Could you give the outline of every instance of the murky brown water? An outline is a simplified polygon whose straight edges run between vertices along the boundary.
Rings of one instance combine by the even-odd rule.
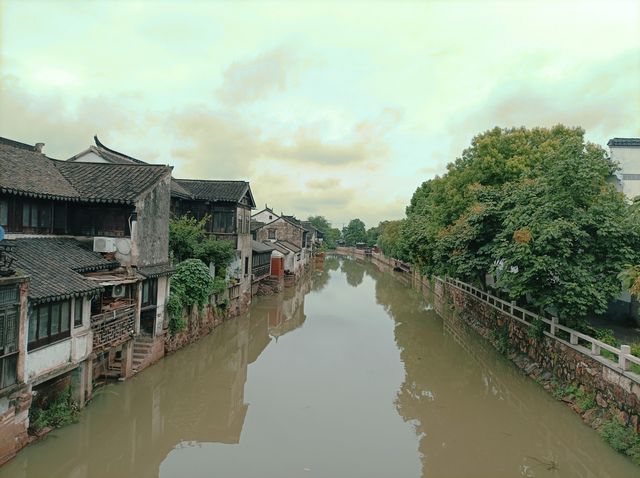
[[[169,357],[128,382],[101,388],[79,423],[53,432],[47,439],[22,451],[14,460],[0,470],[0,477],[94,478],[155,477],[438,477],[639,477],[640,469],[612,450],[568,408],[553,399],[483,341],[456,324],[455,317],[440,318],[428,300],[389,273],[381,273],[373,264],[328,258],[325,269],[297,291],[288,291],[284,297],[259,298],[248,315],[229,322],[201,341]]]

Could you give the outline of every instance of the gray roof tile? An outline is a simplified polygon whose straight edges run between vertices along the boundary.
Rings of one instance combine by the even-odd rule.
[[[190,193],[192,199],[209,201],[240,202],[248,191],[252,202],[251,207],[255,206],[248,181],[220,180],[204,180],[182,179],[175,179],[175,182],[183,189]]]
[[[29,298],[35,301],[58,300],[80,295],[84,295],[101,290],[100,286],[93,281],[83,277],[81,273],[95,271],[113,269],[119,265],[118,261],[104,259],[101,255],[90,250],[77,240],[69,238],[30,238],[24,239],[5,240],[6,244],[13,246],[11,254],[16,260],[15,267],[30,276]]]
[[[640,138],[611,138],[607,144],[609,146],[623,146],[640,147]]]

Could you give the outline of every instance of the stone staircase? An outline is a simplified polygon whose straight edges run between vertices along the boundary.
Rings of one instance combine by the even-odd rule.
[[[134,373],[136,373],[147,366],[152,357],[153,339],[151,336],[143,335],[139,335],[134,339],[133,354],[133,362],[132,366]]]

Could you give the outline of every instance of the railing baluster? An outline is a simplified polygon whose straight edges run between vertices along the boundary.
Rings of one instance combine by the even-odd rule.
[[[619,367],[624,371],[628,370],[630,366],[630,362],[626,359],[626,354],[631,354],[630,346],[628,345],[621,345],[620,348],[620,354],[618,355],[618,359]]]

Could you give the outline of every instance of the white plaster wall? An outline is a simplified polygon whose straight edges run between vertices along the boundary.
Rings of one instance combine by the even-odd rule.
[[[168,277],[158,277],[158,290],[157,303],[156,314],[155,331],[154,335],[161,335],[162,333],[164,319],[165,315],[165,311],[166,301],[168,297],[169,291],[169,282],[170,282]]]
[[[78,363],[84,360],[91,354],[92,350],[92,346],[93,334],[91,330],[83,330],[85,331],[80,331],[72,338],[71,343],[71,361]]]
[[[91,151],[90,151],[85,154],[79,157],[74,160],[76,162],[80,162],[101,163],[108,163],[108,161]]]
[[[37,350],[28,352],[26,359],[26,369],[28,380],[32,380],[47,372],[71,363],[71,339],[67,339],[57,343]]]
[[[619,163],[621,170],[618,174],[640,174],[640,147],[613,147],[610,148],[612,160]],[[632,198],[640,195],[640,180],[622,180],[623,191],[628,198]]]
[[[262,222],[267,224],[279,218],[280,216],[272,212],[266,211],[262,211],[252,216],[252,219],[256,221]]]

